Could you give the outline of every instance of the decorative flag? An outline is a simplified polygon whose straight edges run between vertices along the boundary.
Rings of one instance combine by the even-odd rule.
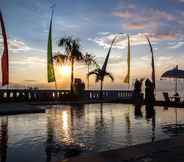
[[[1,58],[1,62],[2,74],[2,86],[10,84],[9,83],[9,65],[8,50],[8,45],[7,38],[6,34],[5,27],[1,11],[0,12],[0,20],[2,31],[3,40],[4,44],[4,49],[3,54]]]
[[[124,83],[130,84],[130,39],[128,34],[128,52],[127,61],[128,69],[127,74],[124,80]]]
[[[102,67],[102,71],[105,72],[106,70],[107,65],[110,53],[113,45],[117,37],[118,36],[115,36],[111,43],[111,45],[108,52],[106,57],[105,60],[105,61]]]
[[[155,81],[155,70],[154,57],[153,49],[150,41],[147,35],[146,38],[148,41],[150,48],[150,49],[152,56],[151,67],[152,65],[152,80],[154,87],[154,89],[156,84]]]
[[[49,33],[48,37],[48,41],[47,56],[47,70],[48,82],[55,82],[55,76],[53,63],[52,52],[52,25],[53,11],[52,13],[50,23]]]

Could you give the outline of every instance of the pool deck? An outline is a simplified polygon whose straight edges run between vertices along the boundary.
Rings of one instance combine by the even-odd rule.
[[[0,116],[7,115],[25,114],[32,113],[44,113],[45,111],[46,110],[40,107],[35,105],[31,105],[24,103],[1,103],[0,106]]]
[[[159,141],[154,143],[150,143],[132,146],[127,148],[120,149],[102,152],[91,154],[93,155],[84,155],[75,157],[61,161],[62,162],[184,162],[184,136],[180,136],[172,138],[165,140]]]

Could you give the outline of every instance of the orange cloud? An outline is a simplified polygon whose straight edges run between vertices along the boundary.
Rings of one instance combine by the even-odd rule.
[[[144,29],[145,25],[141,23],[129,23],[131,24],[127,24],[126,27],[129,29],[137,30],[142,29]]]

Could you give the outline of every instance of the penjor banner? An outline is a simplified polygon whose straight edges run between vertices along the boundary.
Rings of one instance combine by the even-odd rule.
[[[8,45],[6,32],[4,23],[1,11],[0,12],[0,20],[2,32],[2,34],[4,45],[3,56],[2,54],[1,60],[2,76],[2,86],[10,84],[9,83],[9,65],[8,50]]]

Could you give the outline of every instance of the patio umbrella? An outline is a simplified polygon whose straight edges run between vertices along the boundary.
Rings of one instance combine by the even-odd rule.
[[[161,76],[161,78],[175,78],[175,84],[176,82],[175,87],[175,92],[177,92],[177,79],[184,79],[184,70],[182,70],[178,69],[178,65],[176,65],[176,67],[163,73]]]

